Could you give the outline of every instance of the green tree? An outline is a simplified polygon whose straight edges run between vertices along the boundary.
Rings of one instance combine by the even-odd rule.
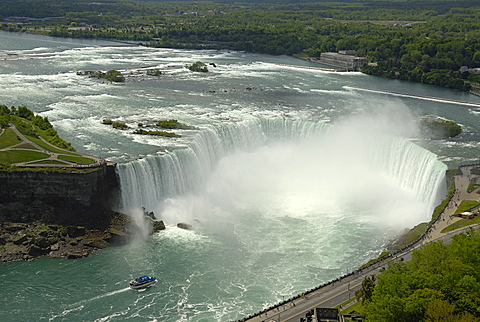
[[[19,106],[17,110],[17,116],[21,117],[22,118],[29,119],[33,117],[34,115],[34,113],[25,106],[23,105],[24,106]]]
[[[431,302],[426,308],[425,321],[430,322],[450,322],[457,321],[454,312],[455,306],[449,303],[448,301],[438,299]]]
[[[360,289],[355,292],[355,296],[359,298],[363,305],[365,302],[369,302],[372,300],[373,292],[375,286],[375,282],[376,280],[375,275],[371,275],[370,277],[366,277],[362,282],[362,285]]]
[[[441,242],[430,243],[422,248],[413,252],[411,261],[399,263],[390,263],[389,268],[379,275],[370,301],[365,301],[365,312],[369,321],[395,321],[399,322],[430,321],[479,321],[480,315],[480,268],[478,264],[480,260],[480,234],[478,229],[463,235],[454,236],[451,243],[447,245]]]

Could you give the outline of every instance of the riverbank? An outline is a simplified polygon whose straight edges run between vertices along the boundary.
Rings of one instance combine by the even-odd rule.
[[[447,197],[448,201],[440,212],[439,216],[430,223],[422,223],[401,235],[388,246],[390,254],[373,261],[353,272],[347,274],[294,297],[272,306],[262,311],[240,320],[237,322],[261,322],[268,318],[272,320],[281,319],[286,322],[295,321],[306,312],[320,306],[325,308],[338,306],[343,303],[347,302],[346,293],[349,301],[352,294],[361,287],[363,279],[374,274],[380,274],[386,266],[388,261],[397,260],[409,260],[412,251],[431,242],[442,240],[450,235],[466,229],[462,227],[455,231],[445,231],[446,227],[462,219],[454,216],[460,203],[467,200],[480,202],[480,186],[472,191],[468,191],[470,180],[480,176],[471,172],[479,165],[459,166],[460,174],[453,175],[454,185],[454,193]],[[413,236],[418,237],[412,241]]]

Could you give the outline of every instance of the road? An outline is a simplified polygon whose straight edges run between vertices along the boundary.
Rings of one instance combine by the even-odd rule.
[[[389,261],[395,261],[401,258],[406,261],[410,260],[412,252],[426,244],[435,241],[442,241],[446,243],[450,242],[452,236],[462,233],[470,227],[465,227],[446,233],[442,233],[442,230],[449,225],[461,219],[456,217],[452,217],[461,201],[466,200],[471,200],[480,201],[480,196],[477,192],[480,188],[470,192],[467,191],[471,177],[479,177],[470,173],[470,170],[475,166],[466,166],[461,168],[463,175],[454,176],[455,184],[455,192],[452,198],[440,215],[438,219],[427,231],[422,239],[407,249],[396,254],[385,260],[379,261],[368,267],[354,272],[337,280],[323,285],[314,290],[281,303],[271,308],[252,316],[243,319],[240,321],[257,322],[269,322],[273,321],[282,322],[298,322],[301,317],[305,317],[306,312],[317,307],[321,307],[332,308],[338,306],[354,297],[355,291],[359,289],[363,280],[373,274],[380,274],[382,268],[386,267]]]

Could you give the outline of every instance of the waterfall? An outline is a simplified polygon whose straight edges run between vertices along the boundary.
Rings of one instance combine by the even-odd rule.
[[[270,185],[275,194],[285,193],[290,196],[296,193],[293,189],[299,190],[297,199],[310,195],[310,201],[325,198],[342,199],[342,203],[365,203],[364,207],[377,207],[381,209],[395,208],[398,201],[391,201],[382,194],[393,186],[404,191],[425,207],[420,216],[421,221],[427,221],[442,191],[446,166],[432,153],[418,146],[406,139],[379,133],[352,132],[344,127],[303,121],[293,121],[280,119],[270,120],[258,119],[239,123],[212,125],[199,131],[188,146],[162,155],[154,156],[118,165],[117,169],[121,188],[121,211],[128,213],[134,208],[144,207],[148,210],[159,210],[159,205],[172,198],[185,195],[196,195],[197,199],[211,192],[213,184],[206,188],[221,159],[237,154],[238,159],[231,161],[230,168],[244,166],[235,179],[228,178],[229,168],[224,169],[223,177],[215,183],[231,180],[228,185],[217,190],[226,190],[237,184],[245,187],[233,187],[238,195],[245,194],[248,188],[259,184]],[[377,181],[382,181],[382,185],[375,188]],[[243,165],[250,162],[257,162],[251,166]],[[221,196],[222,202],[229,196]],[[311,202],[303,200],[303,206]],[[266,175],[270,171],[276,171],[271,175]]]
[[[400,187],[412,190],[416,193],[416,199],[423,202],[431,211],[446,194],[445,174],[448,167],[438,160],[436,155],[413,143],[402,138],[395,137],[391,137],[387,140],[377,139],[373,145],[375,151],[372,151],[373,159],[373,163],[378,165],[390,176],[395,179]]]
[[[223,157],[236,151],[243,150],[247,151],[264,145],[274,138],[279,139],[292,139],[296,137],[304,137],[309,134],[321,131],[326,125],[322,123],[302,122],[296,122],[278,119],[279,120],[259,120],[233,124],[222,124],[205,128],[196,135],[188,147],[175,150],[170,153],[157,156],[153,156],[123,164],[119,164],[117,169],[120,179],[121,193],[121,211],[127,211],[133,207],[144,207],[148,209],[154,209],[158,204],[163,199],[195,190],[209,175],[217,162]]]

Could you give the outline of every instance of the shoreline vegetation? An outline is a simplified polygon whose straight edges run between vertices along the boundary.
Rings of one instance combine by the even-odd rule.
[[[360,2],[342,1],[322,3],[310,2],[290,4],[281,1],[269,3],[258,3],[253,0],[244,3],[206,2],[160,2],[112,0],[112,4],[96,3],[92,6],[81,1],[67,4],[59,0],[48,1],[40,9],[34,0],[22,0],[0,4],[0,30],[41,34],[50,36],[108,40],[133,43],[150,47],[193,49],[233,50],[274,55],[291,55],[316,62],[324,52],[354,51],[360,56],[368,58],[368,63],[361,66],[361,72],[376,76],[425,83],[479,94],[480,89],[480,7],[475,0],[464,0],[461,6],[455,1],[395,1],[386,2],[370,1]],[[192,66],[198,71],[206,71],[206,66]]]
[[[370,61],[360,71],[371,75],[430,84],[479,94],[480,76],[477,72],[480,67],[480,8],[474,0],[465,0],[460,8],[455,1],[422,1],[413,3],[409,1],[373,2],[300,3],[290,4],[256,3],[234,4],[206,2],[192,3],[145,3],[138,7],[139,1],[113,1],[115,5],[99,3],[82,2],[69,4],[54,0],[38,8],[33,0],[0,3],[0,29],[13,32],[29,32],[53,36],[124,41],[147,41],[143,45],[153,47],[238,50],[255,53],[297,55],[304,58],[319,58],[321,53],[353,50]],[[377,285],[365,283],[356,295],[370,321],[400,321],[426,319],[435,320],[478,321],[480,297],[478,293],[479,260],[477,255],[480,243],[479,230],[472,230],[454,238],[452,246],[433,241],[414,253],[410,262],[392,262],[387,269],[388,274],[379,274]],[[0,261],[29,260],[43,256],[74,258],[83,257],[98,249],[127,242],[135,235],[135,227],[125,215],[117,214],[105,230],[88,229],[78,226],[63,226],[33,222],[29,223],[0,223]],[[4,151],[0,171],[13,171],[15,163],[38,161],[39,171],[46,171],[73,159],[75,163],[88,162],[73,155],[63,159],[50,160],[35,146],[43,147],[42,140],[29,131],[43,125],[28,126],[28,122],[21,121],[14,124],[30,138],[28,142],[20,142],[22,152]],[[456,190],[453,175],[461,175],[459,168],[447,172],[448,192],[446,198],[434,209],[431,222],[420,224],[398,240],[396,247],[400,248],[427,232],[452,200]],[[6,127],[0,131],[0,144],[6,144],[7,150],[14,145],[15,135]],[[444,136],[458,132],[457,125],[442,121],[425,125],[434,131],[441,122],[449,129]],[[455,215],[474,208],[479,204],[462,201],[456,208]],[[478,217],[472,220],[463,219],[447,227],[445,231],[478,222]],[[48,150],[57,143],[62,145],[62,151],[70,150],[69,144],[52,135]],[[92,76],[119,83],[118,74]],[[26,110],[18,108],[0,116],[17,117]],[[476,178],[471,180],[468,189],[473,191],[479,187]],[[2,139],[8,138],[7,143],[2,143]],[[220,9],[208,9],[214,6]]]

